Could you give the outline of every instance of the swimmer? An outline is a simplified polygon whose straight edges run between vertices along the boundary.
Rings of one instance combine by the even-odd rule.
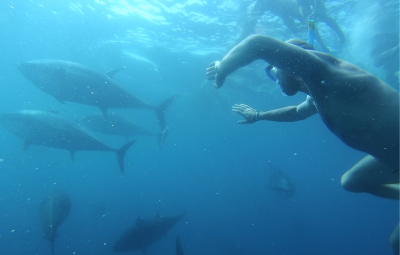
[[[290,106],[268,111],[258,111],[244,104],[237,104],[233,106],[232,110],[242,116],[244,120],[239,121],[240,124],[248,124],[263,120],[268,121],[291,122],[302,120],[318,113],[327,127],[341,140],[350,147],[368,154],[343,175],[341,181],[342,186],[348,191],[355,192],[366,192],[383,198],[399,200],[399,93],[394,89],[371,74],[352,64],[335,58],[328,54],[315,51],[311,45],[300,40],[294,39],[284,42],[262,35],[253,35],[248,37],[228,52],[222,60],[211,63],[207,69],[206,74],[210,80],[215,80],[214,86],[218,88],[222,87],[226,77],[239,68],[247,65],[258,59],[262,59],[272,65],[268,70],[276,74],[274,78],[281,89],[287,96],[292,96],[299,92],[307,94],[306,100],[297,106]]]
[[[340,40],[340,44],[344,44],[346,40],[345,36],[343,32],[335,20],[327,14],[327,9],[325,6],[324,0],[297,0],[297,3],[301,10],[301,12],[305,19],[311,19],[317,22],[323,22],[333,30],[338,36]],[[317,28],[315,31],[315,38],[321,47],[323,51],[329,53],[330,51],[328,47],[324,44]]]
[[[297,106],[290,106],[270,111],[260,112],[244,104],[234,105],[232,110],[245,118],[239,124],[249,124],[261,120],[288,122],[299,121],[318,113],[327,127],[340,139],[346,144],[351,147],[369,154],[342,176],[342,185],[346,190],[356,192],[366,192],[389,199],[399,200],[399,93],[388,85],[369,73],[350,63],[335,58],[331,55],[315,51],[310,44],[296,39],[289,40],[286,43],[264,35],[251,35],[229,51],[222,60],[211,63],[207,69],[208,78],[215,81],[214,86],[218,88],[222,86],[227,76],[239,68],[249,64],[257,59],[262,59],[271,64],[276,72],[277,83],[286,95],[292,96],[299,92],[307,94],[306,100]]]
[[[205,72],[209,80],[215,80],[214,86],[218,88],[222,87],[226,77],[239,68],[248,65],[259,58],[271,64],[274,68],[266,68],[269,72],[274,71],[275,76],[270,75],[281,88],[286,95],[292,96],[299,92],[307,94],[306,100],[297,106],[290,106],[268,111],[258,111],[244,104],[237,104],[231,109],[245,118],[239,124],[248,124],[263,120],[268,121],[291,122],[302,120],[318,113],[327,127],[340,139],[350,147],[368,154],[342,176],[341,183],[346,190],[353,192],[366,192],[383,198],[399,200],[399,92],[369,73],[350,63],[335,58],[331,55],[315,51],[311,45],[300,40],[294,39],[284,42],[262,35],[253,35],[248,37],[228,52],[222,60],[211,63]],[[390,242],[393,247],[398,240],[391,237]],[[396,236],[397,227],[391,236]]]
[[[241,41],[249,35],[254,33],[254,29],[258,21],[267,11],[279,17],[290,31],[295,34],[298,34],[301,30],[296,23],[296,20],[300,22],[304,23],[304,19],[301,13],[299,8],[293,1],[289,0],[257,0],[252,7],[242,23],[242,30],[238,40]]]

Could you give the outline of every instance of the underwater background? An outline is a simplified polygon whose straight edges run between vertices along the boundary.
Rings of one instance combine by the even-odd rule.
[[[0,126],[0,254],[50,254],[49,242],[43,238],[39,217],[39,203],[52,190],[64,190],[72,202],[70,215],[58,229],[55,244],[56,254],[113,254],[112,245],[127,228],[134,225],[137,217],[152,218],[158,213],[167,216],[177,215],[187,211],[187,215],[162,239],[147,249],[147,254],[175,254],[175,237],[179,234],[185,254],[235,255],[254,254],[323,254],[327,255],[368,254],[391,254],[388,238],[399,221],[399,202],[368,195],[346,192],[340,185],[340,177],[366,154],[348,147],[326,128],[318,115],[303,121],[291,123],[261,122],[250,125],[237,125],[240,116],[230,111],[234,103],[247,104],[259,110],[267,110],[301,103],[305,98],[304,94],[288,97],[283,95],[278,87],[264,75],[265,62],[257,61],[230,76],[218,91],[206,80],[205,71],[209,63],[222,58],[234,44],[239,34],[240,23],[252,2],[215,0],[159,1],[95,0],[91,1],[17,0],[0,2],[0,113],[27,110],[55,111],[71,120],[77,120],[86,114],[99,113],[99,108],[68,102],[62,104],[30,83],[18,70],[17,63],[38,59],[57,59],[77,62],[103,73],[125,67],[113,78],[125,89],[152,104],[158,104],[170,95],[181,95],[167,110],[166,117],[169,133],[161,151],[155,137],[133,137],[137,141],[125,155],[125,176],[121,175],[114,154],[104,152],[78,151],[72,163],[68,151],[33,145],[26,152],[22,148],[22,140]],[[355,64],[384,80],[383,69],[374,67],[371,58],[371,39],[378,32],[399,32],[399,1],[347,0],[343,1],[326,1],[327,12],[334,17],[346,36],[346,43],[340,46],[338,36],[322,22],[318,28],[332,55]],[[255,32],[286,40],[295,37],[306,40],[308,31],[293,35],[277,17],[267,12],[258,22]],[[268,162],[286,174],[295,185],[296,190],[291,197],[280,197],[268,187],[268,179],[271,172]],[[146,129],[157,132],[159,128],[152,111],[132,109],[109,109],[132,119]],[[106,144],[116,149],[127,142],[124,137],[95,134]]]

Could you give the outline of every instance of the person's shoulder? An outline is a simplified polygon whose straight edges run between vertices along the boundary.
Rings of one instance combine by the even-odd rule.
[[[327,62],[332,63],[336,63],[342,60],[338,59],[335,57],[327,53],[316,51],[307,51],[309,52],[321,59]]]
[[[314,104],[314,99],[309,95],[307,95],[306,100],[307,103],[310,104]]]

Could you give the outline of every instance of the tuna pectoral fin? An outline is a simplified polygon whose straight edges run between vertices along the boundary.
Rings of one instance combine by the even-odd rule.
[[[116,150],[117,157],[120,169],[122,174],[124,174],[124,157],[127,151],[136,141],[131,141],[122,146],[120,149]]]
[[[62,104],[65,104],[64,100],[56,96],[54,96],[55,99]]]
[[[105,74],[111,78],[113,78],[113,76],[118,72],[125,69],[125,68],[126,67],[122,68],[110,71]]]
[[[183,249],[180,241],[179,234],[176,239],[176,255],[184,255]]]
[[[24,140],[23,145],[23,149],[24,151],[28,149],[31,144],[31,142],[27,140]]]
[[[169,127],[165,127],[163,131],[162,131],[158,134],[157,135],[158,143],[161,151],[162,149],[163,143],[168,133]]]
[[[178,95],[175,95],[168,98],[159,105],[158,106],[154,108],[155,113],[156,113],[159,124],[161,128],[161,129],[165,129],[166,125],[165,124],[165,112],[168,107],[175,99],[179,97]]]
[[[73,163],[74,161],[74,155],[75,151],[70,150],[69,153],[70,151],[70,157]]]
[[[50,240],[51,250],[51,255],[54,255],[55,254],[54,241],[55,240],[51,241]]]

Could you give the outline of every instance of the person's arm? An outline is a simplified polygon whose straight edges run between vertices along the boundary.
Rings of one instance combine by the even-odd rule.
[[[258,59],[262,59],[276,67],[287,72],[292,73],[301,77],[305,80],[317,80],[321,81],[326,73],[326,62],[321,59],[310,51],[305,50],[297,46],[286,43],[264,35],[251,35],[244,40],[228,52],[226,56],[222,60],[211,63],[206,70],[206,76],[211,80],[215,80],[214,86],[218,88],[222,86],[226,77],[239,68],[245,66]]]
[[[375,67],[380,67],[386,63],[389,60],[394,57],[398,57],[399,53],[399,45],[396,46],[388,50],[374,56],[373,59],[373,63]]]
[[[318,112],[315,106],[314,101],[309,95],[306,100],[297,106],[289,106],[273,110],[263,112],[259,112],[249,106],[242,104],[236,104],[232,107],[232,111],[237,113],[246,119],[238,121],[239,124],[250,124],[260,120],[264,120],[282,122],[292,122],[296,121],[303,120],[317,113]]]

